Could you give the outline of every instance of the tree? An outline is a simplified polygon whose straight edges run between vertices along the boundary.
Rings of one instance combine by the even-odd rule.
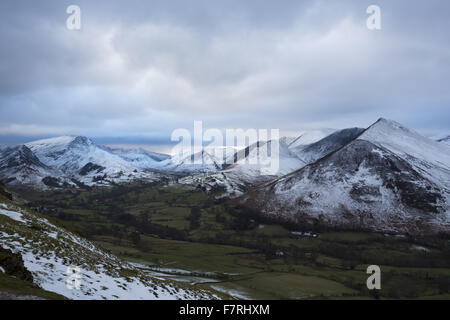
[[[197,229],[201,226],[200,225],[201,209],[198,207],[192,207],[191,210],[188,220],[189,218],[190,224],[190,229],[192,230]]]
[[[134,246],[138,247],[141,241],[141,237],[139,232],[137,231],[133,231],[130,236],[130,239]]]

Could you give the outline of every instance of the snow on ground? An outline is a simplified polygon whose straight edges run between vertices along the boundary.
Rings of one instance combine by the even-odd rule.
[[[391,120],[381,119],[366,130],[358,139],[368,141],[382,148],[387,149],[403,159],[407,161],[423,174],[427,175],[431,179],[436,182],[444,182],[437,184],[450,188],[450,148],[445,147],[444,145],[431,139],[427,138],[412,130],[403,126],[400,124]]]
[[[26,221],[22,218],[22,214],[18,212],[1,209],[0,210],[0,214],[4,215],[14,220],[22,223],[26,223]]]
[[[129,181],[135,179],[146,179],[151,181],[155,179],[155,175],[150,172],[143,172],[140,167],[116,154],[111,153],[110,151],[102,147],[97,146],[93,141],[85,137],[64,136],[55,138],[35,141],[25,144],[29,149],[36,154],[40,161],[47,166],[60,171],[59,177],[75,178],[80,181],[88,185],[95,185],[108,184],[110,180],[117,183]],[[91,166],[90,170],[87,170],[86,164]],[[104,180],[97,178],[106,175]]]
[[[383,230],[391,232],[412,232],[449,230],[450,222],[449,202],[450,198],[450,152],[436,142],[423,137],[412,131],[392,121],[381,119],[356,139],[337,151],[298,171],[261,186],[241,198],[241,202],[259,208],[265,213],[292,218],[319,219],[329,224],[357,226],[379,231]],[[434,207],[438,214],[428,214]],[[400,176],[396,168],[403,170]],[[416,198],[412,199],[408,198],[409,194]],[[394,186],[391,181],[396,181]]]
[[[251,298],[243,293],[237,290],[223,288],[223,287],[217,285],[213,285],[210,287],[217,291],[224,293],[236,299],[241,300],[251,300]]]
[[[36,284],[46,290],[60,294],[71,299],[134,299],[139,300],[146,299],[214,299],[219,297],[204,290],[194,290],[180,286],[171,282],[152,277],[131,265],[106,252],[102,251],[90,242],[52,224],[47,220],[13,205],[0,204],[0,213],[10,219],[1,219],[0,246],[21,254],[26,268],[32,273]]]
[[[289,148],[296,148],[296,147],[308,145],[316,142],[322,139],[336,131],[336,129],[318,129],[316,130],[311,130],[302,132],[294,141],[289,144]]]
[[[414,245],[413,244],[412,249],[415,250],[425,252],[429,252],[431,251],[427,248],[422,246]]]

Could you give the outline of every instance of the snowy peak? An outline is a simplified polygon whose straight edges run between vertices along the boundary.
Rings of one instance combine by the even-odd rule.
[[[380,147],[388,149],[404,159],[415,162],[419,167],[421,163],[427,163],[432,164],[445,170],[450,170],[450,149],[446,148],[442,148],[442,145],[431,139],[427,138],[412,130],[394,121],[381,118],[360,135],[358,139],[368,141]]]
[[[94,142],[86,137],[78,136],[65,136],[55,138],[35,141],[26,144],[29,148],[35,152],[42,162],[49,166],[53,166],[66,171],[76,171],[85,165],[90,162],[101,165],[110,163],[116,165],[119,163],[125,166],[125,162],[121,158],[106,151],[96,146]]]
[[[140,169],[151,169],[157,167],[159,162],[170,159],[169,155],[148,151],[140,147],[136,148],[124,148],[114,147],[102,146],[105,150],[120,157],[131,164],[133,166]]]
[[[373,124],[368,128],[367,127],[366,132],[385,133],[393,133],[396,135],[405,134],[403,135],[413,136],[417,138],[424,138],[423,136],[413,130],[408,128],[397,122],[389,119],[384,118],[380,118]]]
[[[69,147],[88,147],[90,146],[95,145],[93,141],[86,137],[82,136],[77,136],[70,142]]]
[[[340,143],[345,145],[311,163],[301,169],[267,184],[261,185],[238,199],[240,203],[259,210],[268,215],[282,216],[287,219],[301,223],[314,223],[321,221],[328,225],[341,226],[359,229],[367,229],[378,231],[421,233],[450,232],[450,150],[439,143],[422,136],[398,123],[387,119],[380,119],[361,133],[361,129],[349,129],[344,135],[346,139],[335,139],[338,133],[302,149],[307,154],[308,148],[315,149],[313,154],[320,154],[321,146],[336,146]]]
[[[51,150],[61,150],[82,145],[86,145],[93,144],[91,140],[85,137],[79,136],[62,136],[58,137],[33,141],[26,144],[31,150],[36,151],[47,152]]]
[[[114,182],[128,181],[134,179],[146,178],[153,181],[153,174],[149,172],[143,172],[138,165],[134,165],[133,162],[112,153],[105,148],[96,145],[91,139],[81,136],[63,136],[54,138],[35,141],[26,144],[29,149],[33,151],[42,163],[58,172],[53,178],[61,179],[71,182],[75,178],[79,182],[88,185],[93,185],[106,184]]]
[[[179,154],[175,155],[169,159],[160,162],[160,164],[157,168],[164,171],[171,171],[179,173],[198,173],[215,172],[219,170],[223,167],[223,155],[221,159],[220,157],[216,157],[212,154],[204,149],[200,151],[191,155]],[[213,154],[215,150],[211,150]]]
[[[56,164],[57,160],[61,159],[68,155],[71,151],[76,150],[80,151],[95,145],[92,141],[85,137],[67,136],[61,136],[61,137],[39,140],[28,143],[25,145],[31,150],[38,156],[41,161],[47,165],[52,166]]]

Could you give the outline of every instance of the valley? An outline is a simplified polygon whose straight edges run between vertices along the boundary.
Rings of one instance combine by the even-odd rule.
[[[197,288],[222,292],[230,298],[263,299],[395,299],[403,298],[418,299],[437,298],[448,299],[450,286],[450,249],[448,235],[414,236],[354,231],[317,225],[312,227],[288,222],[283,223],[223,200],[217,200],[214,196],[191,186],[172,184],[149,184],[136,182],[128,184],[87,190],[74,189],[47,191],[29,191],[25,193],[29,205],[43,214],[62,221],[69,229],[91,240],[100,247],[161,278],[189,284]],[[380,265],[383,273],[383,289],[374,293],[367,290],[365,283],[367,278],[366,267],[373,264]]]

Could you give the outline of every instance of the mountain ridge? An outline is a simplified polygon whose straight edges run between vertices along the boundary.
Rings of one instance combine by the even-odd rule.
[[[420,151],[421,144],[427,139],[393,121],[380,119],[345,146],[302,168],[285,176],[255,188],[237,199],[237,203],[260,210],[265,214],[299,222],[312,223],[322,222],[330,226],[369,229],[375,231],[420,233],[425,232],[448,232],[450,228],[450,211],[449,207],[450,193],[446,188],[448,176],[441,162],[428,155],[429,150]],[[389,141],[385,134],[392,134],[392,129],[403,139],[393,136]],[[422,170],[427,166],[430,171],[437,172],[443,175],[428,174]],[[418,147],[411,146],[412,140],[417,141]],[[406,151],[401,150],[401,146],[415,155],[409,155]],[[383,133],[383,144],[377,134]],[[431,142],[431,150],[435,149],[435,142]]]

